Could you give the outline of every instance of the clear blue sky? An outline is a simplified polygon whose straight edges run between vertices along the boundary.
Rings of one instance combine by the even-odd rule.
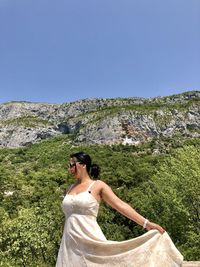
[[[200,90],[200,0],[80,0],[0,0],[0,103],[15,100],[22,100],[38,102],[61,103],[87,98],[102,97],[106,98],[117,97],[148,97],[169,95],[191,90]]]

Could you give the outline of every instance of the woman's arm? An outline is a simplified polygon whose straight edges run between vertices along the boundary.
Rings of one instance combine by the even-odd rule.
[[[116,196],[112,190],[106,183],[102,182],[101,195],[102,199],[113,208],[128,218],[132,220],[138,224],[142,226],[144,226],[145,223],[146,225],[145,227],[147,230],[156,229],[161,233],[164,233],[165,231],[160,225],[153,223],[149,221],[147,222],[145,218],[141,215],[134,209],[128,204]]]

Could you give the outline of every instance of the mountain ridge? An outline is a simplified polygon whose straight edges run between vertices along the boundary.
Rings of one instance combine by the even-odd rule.
[[[13,103],[25,103],[42,104],[55,105],[72,104],[76,102],[83,101],[89,101],[97,99],[106,100],[126,99],[142,99],[144,100],[159,99],[163,98],[161,99],[172,97],[177,97],[185,95],[190,95],[195,94],[199,95],[200,94],[200,90],[189,90],[191,91],[186,91],[181,93],[173,94],[165,96],[146,97],[139,97],[135,96],[131,97],[124,97],[104,98],[100,97],[96,98],[94,97],[81,99],[67,102],[59,103],[61,104],[56,103],[40,102],[36,101],[20,100],[7,101],[7,102],[0,103],[0,105],[3,105]]]
[[[99,144],[131,144],[135,145],[162,136],[168,137],[177,136],[200,137],[200,91],[189,91],[184,93],[161,97],[147,98],[136,97],[126,98],[100,98],[84,99],[67,103],[59,104],[40,103],[25,101],[14,101],[0,104],[0,147],[6,147],[10,148],[19,147],[38,142],[40,140],[64,134],[69,135],[72,143]]]

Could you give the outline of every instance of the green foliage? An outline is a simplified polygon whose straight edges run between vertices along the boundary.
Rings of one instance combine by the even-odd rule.
[[[0,199],[1,203],[0,212],[0,250],[1,266],[49,267],[54,266],[63,230],[64,216],[60,207],[64,191],[74,181],[67,173],[68,161],[70,154],[79,151],[85,151],[91,155],[94,163],[98,163],[101,167],[101,179],[108,183],[117,195],[146,217],[166,227],[173,240],[187,259],[198,260],[199,228],[199,191],[200,164],[199,154],[200,142],[196,140],[163,139],[162,146],[157,140],[138,146],[125,146],[121,145],[111,146],[83,146],[70,145],[68,137],[65,135],[46,140],[40,143],[17,149],[0,149]],[[127,218],[118,213],[103,202],[100,207],[98,221],[107,238],[113,240],[122,240],[132,238],[144,233],[143,229]],[[159,146],[162,153],[156,155],[151,153]],[[5,195],[9,191],[14,193],[11,195]]]
[[[152,218],[153,220],[157,218],[167,229],[182,252],[188,260],[199,260],[198,248],[200,241],[200,146],[186,146],[177,150],[169,156],[167,157],[159,167],[152,179],[152,182],[146,185],[145,194],[150,197],[146,201],[147,205],[146,207],[151,213],[153,210]]]
[[[47,120],[42,119],[37,117],[31,116],[23,116],[25,117],[21,117],[12,119],[8,119],[0,122],[0,125],[3,126],[13,125],[15,126],[32,127],[32,128],[37,127],[45,127],[54,125],[52,124]]]
[[[55,216],[55,211],[52,212],[45,207],[45,203],[40,207],[36,207],[27,209],[21,208],[16,218],[4,220],[1,226],[1,235],[2,237],[0,242],[1,250],[2,262],[2,266],[6,265],[9,261],[12,266],[43,266],[48,263],[49,265],[53,265],[55,260],[55,249],[57,248],[58,234],[54,230],[57,226],[54,216]]]

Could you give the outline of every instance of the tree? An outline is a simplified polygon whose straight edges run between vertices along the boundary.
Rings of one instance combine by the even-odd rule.
[[[200,243],[200,147],[192,146],[187,146],[178,149],[170,156],[166,158],[159,168],[153,179],[153,187],[151,184],[148,194],[152,196],[148,202],[149,208],[155,212],[154,217],[160,217],[160,224],[165,225],[187,260],[199,260],[198,247]]]

